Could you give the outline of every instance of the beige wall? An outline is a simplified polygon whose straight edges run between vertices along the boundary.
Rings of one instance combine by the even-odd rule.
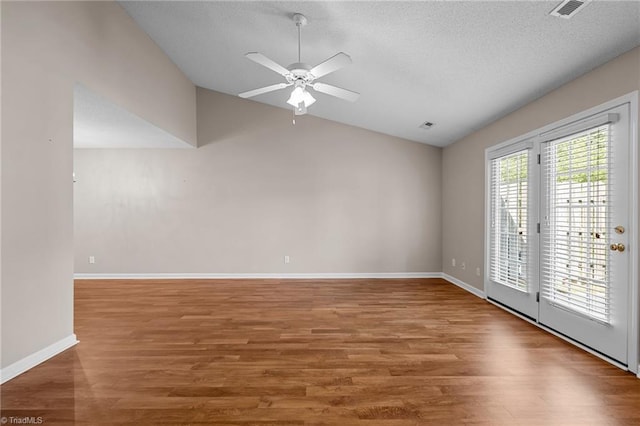
[[[73,245],[72,130],[73,84],[79,82],[163,129],[192,144],[196,144],[195,87],[115,2],[2,2],[2,145],[1,182],[2,204],[1,218],[2,346],[2,368],[71,335],[73,331]]]
[[[290,111],[198,88],[198,150],[75,150],[75,197],[76,273],[309,273],[439,272],[441,267],[440,233],[441,173],[441,149],[332,122],[310,116],[299,117],[294,127]],[[89,255],[96,256],[96,265],[87,264]],[[291,264],[284,265],[283,255],[291,256]]]
[[[484,224],[484,153],[486,148],[510,139],[590,108],[630,92],[640,89],[640,48],[636,48],[548,94],[444,149],[443,154],[443,258],[442,271],[478,288],[483,290]],[[481,277],[476,275],[476,267],[481,268]],[[452,267],[451,258],[456,258],[456,267]],[[466,270],[461,269],[461,262],[466,262]]]

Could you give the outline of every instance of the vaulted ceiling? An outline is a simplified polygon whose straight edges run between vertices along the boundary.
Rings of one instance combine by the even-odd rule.
[[[246,52],[259,52],[286,67],[297,60],[297,29],[291,18],[297,12],[305,14],[310,23],[302,29],[302,61],[313,66],[341,51],[352,56],[353,64],[325,77],[321,81],[362,93],[359,100],[352,104],[314,91],[317,102],[309,108],[309,114],[395,136],[437,146],[445,146],[455,141],[640,44],[640,1],[592,1],[569,20],[552,16],[548,13],[561,2],[502,1],[498,2],[471,1],[461,2],[442,1],[382,2],[351,1],[247,2],[124,1],[120,4],[196,85],[232,95],[283,81],[281,76],[245,58]],[[285,108],[290,88],[251,98],[255,101]],[[418,128],[425,120],[435,124],[428,131]]]

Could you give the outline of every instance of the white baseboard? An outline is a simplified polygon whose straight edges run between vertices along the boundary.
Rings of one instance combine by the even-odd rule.
[[[0,369],[0,384],[4,383],[14,378],[30,369],[62,352],[78,343],[75,333],[70,335],[34,353],[23,358],[4,368]]]
[[[456,278],[445,273],[441,273],[441,278],[442,278],[463,289],[471,293],[480,298],[485,299],[486,297],[485,292],[479,289]]]
[[[74,279],[186,279],[381,279],[434,278],[442,278],[441,272],[398,272],[396,273],[153,273],[119,274],[92,274],[80,273],[74,274]]]

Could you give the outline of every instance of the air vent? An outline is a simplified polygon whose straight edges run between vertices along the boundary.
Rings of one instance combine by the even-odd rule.
[[[550,15],[566,19],[570,19],[574,16],[588,4],[592,0],[565,0],[551,11]]]
[[[430,129],[434,124],[432,122],[428,122],[428,121],[420,125],[419,127],[426,130]]]

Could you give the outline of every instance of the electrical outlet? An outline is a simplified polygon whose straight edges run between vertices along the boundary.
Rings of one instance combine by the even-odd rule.
[[[479,267],[477,267],[476,270],[476,274],[479,278],[481,275],[481,271]]]
[[[454,258],[452,258],[451,263],[451,264],[454,268],[456,265],[456,259]]]
[[[466,269],[466,264],[467,263],[463,262],[461,264],[461,269],[464,270]]]
[[[88,261],[89,264],[95,264],[95,256],[89,256]]]
[[[290,256],[286,255],[284,257],[284,264],[289,264],[290,262]]]

